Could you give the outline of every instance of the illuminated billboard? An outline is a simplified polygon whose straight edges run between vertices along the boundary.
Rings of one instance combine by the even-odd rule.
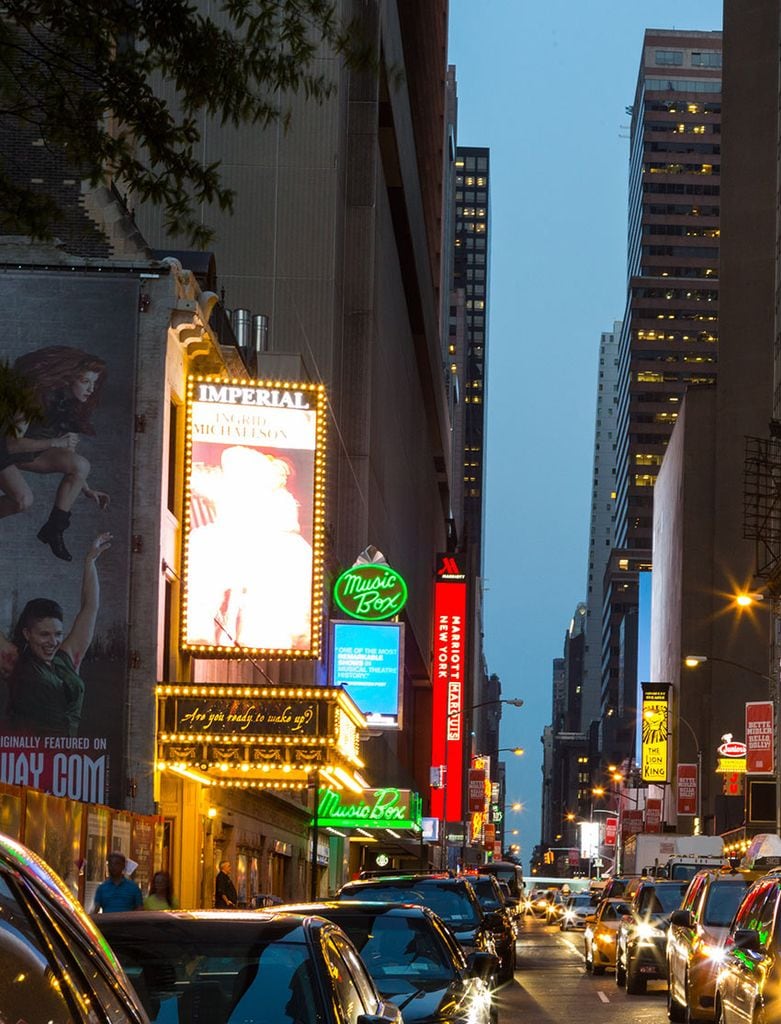
[[[319,658],[321,648],[325,430],[325,393],[323,385],[297,382],[266,382],[195,376],[188,379],[185,476],[184,585],[181,615],[181,649],[202,657]]]
[[[332,620],[332,666],[331,683],[336,686],[344,686],[370,725],[382,728],[399,728],[401,720],[401,674],[403,662],[403,623],[367,623]]]
[[[649,782],[664,783],[669,781],[668,761],[669,743],[669,683],[642,683],[642,779]]]
[[[464,695],[466,656],[465,646],[467,602],[467,586],[458,555],[443,555],[439,557],[435,586],[433,626],[433,649],[432,766],[445,766],[447,783],[446,787],[431,790],[431,814],[443,820],[453,822],[462,821],[464,738]]]

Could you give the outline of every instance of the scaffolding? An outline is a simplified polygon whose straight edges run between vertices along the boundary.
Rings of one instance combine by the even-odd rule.
[[[756,575],[767,582],[769,591],[776,597],[781,595],[781,440],[773,438],[762,438],[746,436],[744,472],[744,498],[743,537],[755,541]]]

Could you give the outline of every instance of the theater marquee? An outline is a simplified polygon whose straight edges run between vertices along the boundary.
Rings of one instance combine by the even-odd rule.
[[[341,788],[355,783],[355,773],[364,766],[359,754],[360,733],[366,728],[366,720],[341,687],[267,687],[161,684],[156,687],[158,702],[158,768],[191,775],[207,785],[241,788],[304,789],[311,783],[314,771],[319,771],[322,784]]]
[[[322,385],[297,382],[267,382],[195,376],[188,380],[186,437],[182,623],[182,650],[204,657],[318,658],[321,652],[325,441],[325,392]]]

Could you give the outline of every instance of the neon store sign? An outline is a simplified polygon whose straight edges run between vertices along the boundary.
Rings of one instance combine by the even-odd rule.
[[[387,619],[400,613],[407,601],[408,591],[406,582],[398,572],[386,565],[378,564],[364,564],[354,566],[341,574],[336,580],[333,593],[335,602],[346,615],[360,620],[373,621]]]
[[[317,822],[320,827],[345,827],[411,829],[420,830],[422,826],[422,802],[420,796],[412,791],[388,787],[364,790],[362,796],[354,799],[349,795],[324,788],[320,788],[317,812]]]

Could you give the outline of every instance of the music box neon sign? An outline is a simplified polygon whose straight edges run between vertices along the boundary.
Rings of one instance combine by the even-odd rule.
[[[334,600],[341,610],[350,617],[367,621],[376,621],[390,618],[400,613],[407,601],[408,591],[406,582],[398,572],[386,564],[358,564],[343,572],[337,579],[334,585]]]

